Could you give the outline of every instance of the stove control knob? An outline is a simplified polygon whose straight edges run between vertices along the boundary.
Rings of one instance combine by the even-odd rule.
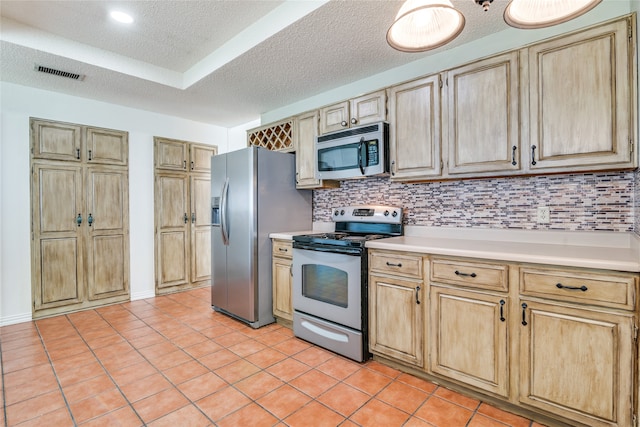
[[[344,209],[343,211],[342,209],[340,212],[340,215],[344,215],[345,213]]]
[[[334,215],[334,216],[338,216],[339,215],[339,211],[337,210],[335,210]]]
[[[385,209],[384,216],[389,216],[389,212],[390,211],[386,210]]]
[[[394,218],[397,217],[398,213],[397,211],[393,211],[392,215]]]

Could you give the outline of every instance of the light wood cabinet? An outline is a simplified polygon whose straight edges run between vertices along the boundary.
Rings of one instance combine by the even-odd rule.
[[[526,50],[528,57],[528,77],[529,85],[528,120],[530,136],[527,155],[529,169],[533,172],[570,171],[585,171],[618,168],[634,168],[637,164],[637,155],[634,151],[636,87],[634,83],[636,74],[634,62],[635,42],[632,29],[635,25],[633,16],[532,46]]]
[[[272,243],[272,276],[273,298],[273,314],[278,318],[289,321],[293,320],[292,294],[292,242],[278,239],[274,239]]]
[[[155,137],[154,141],[156,165],[155,174],[155,230],[156,294],[163,294],[209,284],[211,277],[211,264],[210,171],[211,157],[217,153],[217,147],[177,140]]]
[[[482,173],[510,173],[521,169],[519,99],[519,52],[514,51],[476,62],[448,71],[445,80],[444,110],[446,114],[443,139],[448,150],[446,174],[453,176],[475,176]]]
[[[372,353],[386,357],[419,367],[424,367],[424,341],[423,312],[425,303],[424,296],[424,287],[422,277],[422,257],[418,255],[388,253],[371,250],[369,254],[370,265],[377,266],[370,269],[369,280],[369,348]],[[420,267],[417,271],[410,268],[406,271],[397,271],[407,265],[407,261]]]
[[[440,177],[442,172],[441,149],[442,136],[441,131],[441,99],[440,92],[441,80],[439,74],[391,87],[389,91],[389,101],[390,139],[389,144],[391,181],[409,181]]]
[[[430,315],[429,320],[430,330],[429,351],[431,372],[489,392],[507,398],[509,391],[509,354],[508,331],[508,296],[476,291],[459,289],[430,283]]]
[[[387,96],[385,90],[381,90],[376,92],[368,94],[332,105],[324,107],[319,110],[320,120],[320,134],[323,134],[348,128],[386,120],[387,116],[386,105]]]
[[[125,132],[31,118],[32,166],[31,196],[32,216],[32,281],[33,317],[38,318],[128,300],[129,291],[128,136]]]
[[[524,298],[521,299],[522,321],[520,328],[520,403],[594,427],[631,426],[633,417],[633,393],[635,344],[633,339],[634,315],[598,309],[540,302]]]
[[[315,147],[315,140],[318,133],[319,112],[314,110],[295,117],[294,122],[294,138],[296,154],[296,188],[301,189],[310,189],[328,187],[334,188],[339,186],[339,181],[334,181],[321,180],[316,178],[317,159],[317,155]]]
[[[293,134],[294,130],[294,118],[289,118],[277,123],[268,124],[257,128],[251,129],[247,131],[247,146],[259,146],[270,150],[288,152],[295,150],[294,138]]]

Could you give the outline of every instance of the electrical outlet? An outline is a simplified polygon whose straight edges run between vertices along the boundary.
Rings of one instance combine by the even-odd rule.
[[[542,224],[548,224],[550,221],[550,211],[549,207],[548,207],[542,206],[544,207],[538,207],[537,210],[537,223]]]

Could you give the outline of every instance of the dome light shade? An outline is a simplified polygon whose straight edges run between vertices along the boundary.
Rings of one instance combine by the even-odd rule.
[[[459,11],[455,9],[449,0],[407,0],[400,9],[394,22],[387,32],[387,41],[390,46],[398,50],[406,52],[420,52],[435,49],[451,41],[460,34],[465,24],[465,18]]]
[[[602,1],[600,0],[512,0],[505,9],[504,15],[504,19],[506,23],[513,27],[525,29],[533,29],[551,26],[566,22],[579,16],[587,12],[592,9]]]

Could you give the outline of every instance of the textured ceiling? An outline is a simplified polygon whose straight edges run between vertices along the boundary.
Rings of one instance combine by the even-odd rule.
[[[393,50],[386,43],[386,32],[403,2],[394,0],[271,1],[199,1],[195,0],[165,1],[101,1],[21,1],[1,0],[0,5],[2,24],[0,31],[0,78],[5,81],[223,126],[230,127],[257,119],[261,114],[424,57],[430,53],[404,53]],[[506,2],[496,1],[486,13],[471,0],[454,0],[453,4],[466,16],[465,30],[454,42],[433,52],[442,51],[507,28],[501,18]],[[34,64],[86,75],[83,81],[75,81],[34,71]],[[134,16],[135,23],[128,28],[109,19],[108,12],[116,7]]]

